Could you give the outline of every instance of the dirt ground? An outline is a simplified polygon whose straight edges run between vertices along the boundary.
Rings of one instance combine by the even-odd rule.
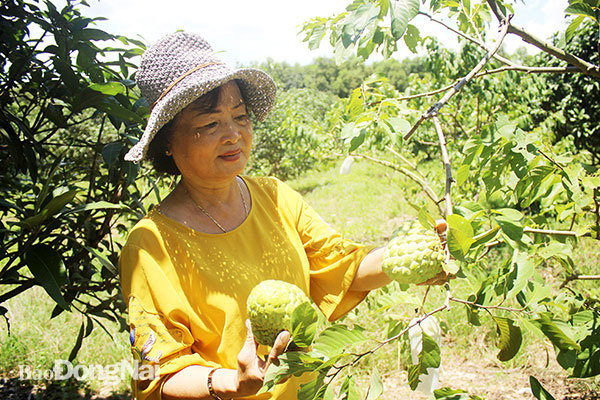
[[[532,352],[528,358],[528,362],[517,368],[506,368],[500,362],[481,354],[465,354],[461,357],[444,357],[444,353],[450,350],[442,345],[442,365],[440,371],[440,387],[450,387],[454,389],[460,389],[487,400],[524,400],[535,399],[530,389],[529,377],[533,375],[556,400],[600,400],[600,392],[592,388],[588,380],[568,378],[568,373],[558,365],[552,351],[546,353],[542,348],[539,353]],[[431,399],[429,395],[411,391],[407,384],[407,375],[405,371],[401,371],[393,375],[387,376],[384,380],[384,399],[394,400],[399,399],[420,400]]]

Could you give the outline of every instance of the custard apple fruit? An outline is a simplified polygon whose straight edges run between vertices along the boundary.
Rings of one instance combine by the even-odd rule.
[[[310,301],[306,294],[298,287],[290,283],[278,280],[265,280],[254,287],[248,297],[247,302],[247,313],[251,323],[253,333],[258,343],[260,344],[272,346],[279,333],[283,330],[287,330],[291,332],[291,318],[295,309],[302,304]]]
[[[401,234],[393,238],[386,246],[383,257],[382,269],[390,278],[402,284],[417,284],[422,283],[442,272],[446,259],[444,249],[438,235],[432,231],[428,231],[421,227],[421,229],[411,229],[405,234]]]

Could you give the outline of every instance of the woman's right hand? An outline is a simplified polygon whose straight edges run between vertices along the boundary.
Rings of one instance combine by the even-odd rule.
[[[262,387],[267,370],[270,364],[274,363],[277,365],[277,357],[285,351],[290,340],[290,333],[287,331],[280,332],[268,356],[265,360],[261,359],[257,352],[258,345],[254,338],[250,321],[246,319],[247,336],[244,345],[238,355],[237,359],[238,363],[237,376],[237,386],[236,395],[245,396],[254,394]]]

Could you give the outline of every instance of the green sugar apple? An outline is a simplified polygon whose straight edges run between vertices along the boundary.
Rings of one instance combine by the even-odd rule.
[[[405,233],[401,233],[390,241],[386,246],[383,257],[382,269],[390,278],[402,284],[420,284],[434,277],[443,271],[446,260],[444,249],[439,237],[435,232],[426,230],[422,227],[419,229],[413,227]]]
[[[309,299],[303,291],[298,287],[290,283],[278,280],[265,280],[254,287],[248,297],[247,302],[247,313],[251,323],[253,333],[258,343],[260,344],[272,346],[279,333],[283,330],[287,330],[291,332],[291,318],[294,311],[297,307],[304,303],[310,303]]]

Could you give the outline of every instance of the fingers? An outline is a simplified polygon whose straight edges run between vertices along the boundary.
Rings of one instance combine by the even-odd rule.
[[[443,219],[438,219],[440,220],[436,220],[435,227],[436,228],[436,232],[441,236],[445,236],[447,232],[448,228],[448,226],[447,222]]]
[[[247,335],[243,346],[238,355],[238,364],[244,369],[251,365],[254,361],[257,356],[256,350],[257,348],[257,344],[254,338],[251,325],[249,320],[246,320]]]
[[[248,319],[246,319],[245,323],[247,330],[247,335],[246,339],[245,346],[251,344],[256,348],[257,345],[255,340],[254,337],[250,320]]]
[[[271,363],[277,363],[277,357],[285,352],[290,340],[290,333],[285,330],[280,332],[276,339],[274,344],[267,359],[267,361],[264,367],[265,371]]]

